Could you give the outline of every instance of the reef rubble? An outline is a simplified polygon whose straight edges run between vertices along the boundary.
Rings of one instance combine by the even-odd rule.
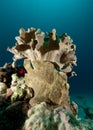
[[[0,67],[0,129],[5,130],[93,130],[93,109],[91,108],[82,107],[86,115],[85,119],[81,119],[78,115],[78,111],[79,107],[75,102],[70,100],[69,90],[70,86],[68,82],[68,78],[77,75],[73,70],[72,72],[74,66],[76,66],[77,59],[76,54],[76,45],[74,45],[72,39],[65,33],[59,36],[57,34],[56,29],[53,29],[52,32],[48,32],[44,33],[40,29],[30,28],[26,31],[22,28],[19,31],[19,36],[15,37],[16,41],[15,46],[6,48],[8,51],[14,54],[12,63],[7,63],[2,67]],[[16,62],[21,59],[25,60],[23,64],[19,66]]]

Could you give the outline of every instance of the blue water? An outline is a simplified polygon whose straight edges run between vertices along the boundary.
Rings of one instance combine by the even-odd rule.
[[[65,32],[69,34],[74,41],[74,42],[77,46],[77,52],[76,52],[78,60],[78,65],[75,69],[76,72],[78,76],[70,79],[69,80],[71,86],[70,91],[71,94],[79,95],[78,94],[92,95],[93,93],[93,0],[0,0],[0,66],[1,66],[6,62],[11,62],[12,60],[12,54],[6,51],[6,50],[8,46],[12,46],[16,43],[15,38],[18,34],[18,30],[22,27],[26,29],[30,27],[41,28],[42,31],[51,31],[52,28],[56,28],[58,34],[64,33]]]

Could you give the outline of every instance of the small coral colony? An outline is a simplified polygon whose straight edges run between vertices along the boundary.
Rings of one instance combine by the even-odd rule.
[[[72,39],[65,33],[59,36],[57,35],[56,30],[57,29],[53,29],[52,32],[47,32],[45,33],[40,30],[41,29],[29,28],[26,32],[23,28],[19,30],[19,36],[15,37],[16,41],[17,41],[15,45],[15,46],[6,48],[9,52],[13,53],[13,63],[7,63],[2,67],[0,67],[0,93],[1,97],[0,102],[4,101],[2,100],[7,100],[7,101],[11,107],[9,109],[9,106],[5,108],[5,112],[7,110],[7,111],[13,109],[19,105],[23,103],[23,107],[21,108],[21,112],[25,115],[25,119],[22,125],[21,129],[26,130],[77,130],[81,129],[82,124],[79,124],[79,120],[77,119],[76,119],[78,112],[78,107],[76,103],[70,101],[69,92],[69,87],[68,78],[73,76],[77,74],[76,73],[72,71],[73,66],[76,66],[76,63],[77,59],[75,54],[76,48],[76,47],[73,43]],[[23,64],[18,66],[17,61],[21,59],[23,59]],[[76,127],[72,120],[76,121]]]

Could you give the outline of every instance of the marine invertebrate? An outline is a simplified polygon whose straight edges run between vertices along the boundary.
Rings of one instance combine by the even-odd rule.
[[[23,100],[21,99],[25,100],[29,99],[30,97],[30,100],[33,96],[33,93],[32,88],[30,88],[26,86],[24,78],[22,76],[21,78],[17,76],[16,72],[15,74],[12,75],[11,89],[13,92],[12,96],[11,97],[11,101],[14,102],[18,100]]]
[[[13,68],[11,64],[9,63],[5,63],[5,65],[4,66],[0,68],[0,82],[2,82],[6,84],[9,89],[11,82],[11,76],[14,72],[15,74],[16,68]]]
[[[76,66],[76,61],[77,59],[75,55],[76,46],[73,44],[71,38],[66,34],[62,34],[61,36],[57,36],[56,30],[54,29],[53,28],[52,32],[46,33],[46,35],[45,37],[45,33],[40,30],[41,29],[29,28],[26,32],[24,29],[20,29],[19,32],[20,34],[21,35],[16,37],[17,42],[15,46],[11,48],[8,48],[8,51],[12,52],[14,54],[13,61],[13,66],[17,60],[22,58],[26,59],[24,61],[24,66],[27,72],[25,75],[25,84],[29,87],[33,89],[34,93],[34,97],[30,100],[30,104],[33,105],[44,101],[51,104],[60,105],[64,104],[69,105],[70,105],[69,98],[69,85],[67,82],[67,76],[75,73],[72,72],[72,69],[75,64]],[[41,95],[39,94],[42,93]]]
[[[53,110],[52,111],[47,108],[47,104],[44,102],[42,102],[42,103],[35,106],[31,108],[28,112],[28,118],[25,123],[24,126],[23,130],[28,130],[28,128],[34,130],[39,130],[37,129],[44,130],[53,130],[51,129],[56,130],[80,130],[80,128],[79,121],[75,119],[75,118],[72,113],[66,110],[68,109],[64,109],[61,107],[59,107]],[[71,115],[75,121],[72,124],[70,121]],[[79,125],[76,125],[77,124]]]
[[[7,89],[7,85],[5,83],[1,82],[0,83],[0,94],[2,94],[6,93]]]
[[[17,73],[17,74],[20,78],[21,76],[24,77],[26,72],[27,71],[23,68],[18,68]]]
[[[77,59],[75,53],[76,47],[70,37],[65,33],[60,36],[58,36],[55,29],[48,33],[41,32],[41,29],[29,28],[26,32],[23,28],[19,30],[20,36],[16,37],[17,42],[15,46],[7,49],[14,54],[12,66],[11,64],[5,64],[0,70],[0,77],[1,91],[4,88],[4,94],[0,93],[1,94],[0,99],[0,124],[2,124],[3,116],[5,121],[4,122],[5,125],[0,125],[0,129],[23,129],[19,128],[24,124],[23,130],[88,130],[93,129],[93,108],[83,108],[86,114],[87,119],[81,120],[78,116],[78,107],[76,103],[70,101],[69,92],[69,88],[70,86],[67,80],[69,76],[73,76],[75,73],[71,70],[76,64]],[[16,65],[16,61],[23,58],[24,58],[24,63],[21,69]],[[5,84],[9,88],[4,87]],[[12,124],[10,126],[10,119]]]
[[[71,111],[70,111],[69,107],[65,106],[67,107],[63,107],[61,106],[56,108],[52,110],[48,109],[48,107],[46,103],[44,102],[41,103],[36,105],[28,110],[28,118],[25,122],[23,128],[23,130],[39,130],[37,129],[44,130],[53,130],[51,129],[56,130],[88,130],[93,129],[93,120],[87,119],[82,120],[76,116],[75,117]]]
[[[13,61],[13,66],[17,60],[22,58],[26,58],[31,60],[31,62],[34,61],[38,61],[36,60],[43,61],[48,61],[53,63],[63,71],[63,72],[68,73],[72,71],[72,68],[75,64],[76,66],[76,59],[77,61],[75,54],[76,47],[72,42],[71,38],[67,34],[63,34],[59,37],[57,36],[56,31],[54,28],[51,33],[46,33],[47,36],[44,35],[46,34],[39,29],[31,28],[29,28],[28,31],[26,31],[23,29],[21,29],[19,30],[20,36],[17,36],[16,38],[17,42],[15,46],[11,48],[8,47],[8,49],[6,49],[14,54]]]
[[[24,65],[27,71],[27,73],[25,75],[25,84],[33,89],[35,94],[34,93],[34,97],[30,100],[30,103],[33,107],[33,105],[44,101],[48,103],[48,104],[52,104],[49,106],[55,107],[57,105],[67,104],[68,105],[70,104],[69,99],[69,84],[67,82],[67,77],[65,73],[63,72],[59,72],[56,70],[54,65],[50,62],[37,61],[33,61],[34,70],[30,65],[30,61],[29,60],[25,60]]]
[[[0,82],[2,82],[6,83],[7,79],[7,72],[4,70],[6,69],[0,68]]]

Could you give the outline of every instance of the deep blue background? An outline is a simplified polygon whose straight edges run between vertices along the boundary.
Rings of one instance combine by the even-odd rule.
[[[69,81],[71,85],[71,92],[78,93],[84,93],[89,94],[93,93],[93,0],[0,0],[0,66],[2,66],[5,62],[9,62],[13,61],[11,59],[13,55],[6,51],[7,47],[9,46],[13,46],[15,43],[15,36],[19,35],[18,33],[18,29],[22,27],[26,29],[30,27],[41,28],[42,31],[51,31],[52,28],[56,28],[58,34],[61,34],[65,32],[69,34],[74,41],[74,42],[77,46],[77,54],[76,52],[78,59],[78,65],[75,69],[78,75],[79,76],[70,79]]]

